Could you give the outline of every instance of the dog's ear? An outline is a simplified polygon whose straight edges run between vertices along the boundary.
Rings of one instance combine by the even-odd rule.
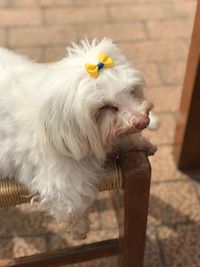
[[[56,97],[49,98],[41,108],[41,115],[40,119],[42,127],[43,139],[48,147],[53,149],[65,155],[70,156],[78,160],[86,157],[94,153],[98,158],[103,158],[105,157],[97,127],[92,120],[92,119],[88,117],[78,118],[74,108],[65,107],[66,105],[62,98],[58,99],[60,96],[54,96]]]

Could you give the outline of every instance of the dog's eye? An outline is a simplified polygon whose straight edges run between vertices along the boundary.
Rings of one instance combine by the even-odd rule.
[[[100,108],[99,110],[101,111],[104,110],[110,110],[114,112],[117,112],[119,110],[118,107],[110,105],[105,105],[101,107]]]

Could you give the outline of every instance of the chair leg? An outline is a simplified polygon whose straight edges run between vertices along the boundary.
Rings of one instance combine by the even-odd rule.
[[[123,194],[122,195],[122,200],[123,212],[121,218],[120,228],[121,242],[121,260],[120,267],[142,267],[143,263],[145,244],[145,240],[147,223],[148,209],[150,186],[151,170],[149,162],[146,156],[142,153],[137,153],[129,155],[122,156],[121,160],[121,165],[124,182],[124,191],[119,193]]]
[[[119,161],[120,161],[124,185],[123,183],[124,190],[120,190],[121,202],[120,208],[124,207],[118,210],[120,230],[120,250],[118,240],[110,240],[99,242],[100,243],[86,245],[71,249],[67,251],[66,250],[51,252],[44,254],[36,255],[0,262],[0,266],[25,267],[41,266],[56,267],[65,264],[74,263],[110,256],[117,255],[120,251],[120,267],[143,267],[143,261],[145,242],[145,237],[147,221],[149,195],[151,171],[150,165],[148,160],[144,153],[138,152],[122,155]]]

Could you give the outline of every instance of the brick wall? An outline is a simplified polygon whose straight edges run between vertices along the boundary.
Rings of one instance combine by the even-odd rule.
[[[96,37],[100,39],[105,36],[113,38],[128,55],[131,60],[133,59],[148,77],[150,86],[158,86],[169,80],[166,73],[171,71],[174,67],[181,76],[183,71],[188,48],[188,41],[190,37],[196,1],[192,0],[0,0],[0,45],[13,49],[32,58],[41,62],[53,61],[62,57],[66,52],[65,48],[71,41],[75,41],[85,37],[92,38]]]
[[[27,54],[32,58],[41,61],[50,61],[58,59],[65,54],[65,47],[72,41],[76,41],[85,36],[92,37],[94,36],[101,37],[105,35],[109,35],[112,30],[112,25],[107,24],[109,21],[108,9],[105,4],[110,2],[108,1],[98,1],[62,0],[0,0],[0,45],[13,49],[23,54]],[[143,37],[143,31],[140,24],[138,24],[134,27],[141,32],[138,36],[138,38]],[[114,31],[113,35],[117,35],[118,28],[114,25],[113,26]],[[130,29],[130,25],[127,24],[126,31]],[[100,33],[101,24],[103,29]],[[126,32],[124,37],[128,37]]]

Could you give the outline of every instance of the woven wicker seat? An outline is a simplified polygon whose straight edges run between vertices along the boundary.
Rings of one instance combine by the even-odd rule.
[[[143,262],[144,248],[148,209],[148,204],[150,187],[151,169],[148,159],[144,153],[140,152],[130,152],[132,153],[122,154],[118,160],[111,162],[110,169],[108,177],[103,177],[100,184],[97,185],[99,191],[111,190],[117,217],[119,224],[119,228],[120,238],[102,241],[95,243],[89,244],[67,249],[14,259],[0,260],[0,267],[34,267],[32,266],[55,267],[95,259],[103,257],[107,257],[119,254],[120,256],[119,267],[143,267]],[[19,184],[13,179],[0,179],[0,207],[7,207],[30,201],[31,198],[30,193],[23,185]],[[121,189],[119,190],[113,190],[114,189]]]
[[[30,193],[27,188],[23,185],[18,183],[13,179],[0,179],[0,207],[6,207],[13,206],[24,203],[29,202],[31,199]],[[109,190],[118,189],[122,188],[122,183],[123,185],[121,170],[119,166],[114,160],[112,163],[111,161],[109,176],[103,178],[99,184],[97,186],[99,190],[100,191],[104,191]]]

